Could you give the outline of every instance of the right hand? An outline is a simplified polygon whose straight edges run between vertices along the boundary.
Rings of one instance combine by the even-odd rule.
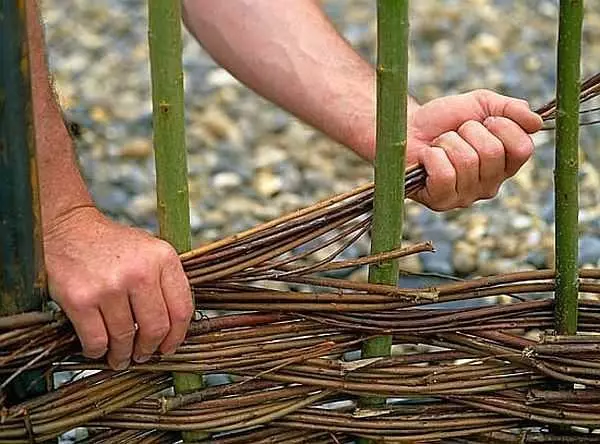
[[[81,342],[84,355],[90,358],[101,358],[106,352],[109,365],[116,370],[125,369],[132,359],[140,363],[147,361],[155,351],[170,355],[184,339],[194,308],[189,285],[177,253],[169,244],[142,231],[112,222],[93,207],[83,207],[71,211],[45,229],[44,242],[46,264],[51,295],[70,319]],[[138,324],[137,332],[134,323]]]
[[[426,170],[428,175],[426,187],[414,196],[416,200],[437,211],[470,206],[474,201],[495,197],[503,181],[514,175],[531,156],[534,148],[530,134],[537,132],[542,126],[542,119],[532,111],[526,101],[501,95],[487,90],[478,90],[469,93],[435,99],[417,108],[410,113],[408,127],[407,165],[419,162]]]

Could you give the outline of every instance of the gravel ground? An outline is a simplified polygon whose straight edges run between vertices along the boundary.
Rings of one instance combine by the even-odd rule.
[[[251,92],[217,66],[192,38],[186,35],[184,54],[192,223],[196,244],[211,241],[373,179],[371,167],[351,153]],[[151,113],[145,3],[139,0],[92,2],[85,0],[45,0],[44,5],[50,61],[60,99],[69,116],[85,128],[78,147],[82,167],[98,205],[115,219],[156,231],[154,174],[150,137]],[[535,106],[553,97],[558,0],[511,1],[507,0],[422,0],[412,3],[411,91],[419,101],[483,87],[530,99]],[[403,266],[411,270],[467,276],[546,267],[553,262],[552,134],[546,133],[536,136],[537,153],[515,179],[504,185],[498,197],[467,209],[438,215],[412,202],[407,208],[406,241],[434,240],[438,253],[407,261]],[[581,202],[582,238],[581,263],[597,265],[600,258],[600,190],[598,139],[600,128],[586,127],[582,133]],[[324,6],[340,31],[369,61],[374,59],[375,25],[375,0],[327,0]],[[588,74],[600,69],[600,31],[600,2],[587,2],[583,71]],[[368,239],[363,239],[348,255],[367,253]]]

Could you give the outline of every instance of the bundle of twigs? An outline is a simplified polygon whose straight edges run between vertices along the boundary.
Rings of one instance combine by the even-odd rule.
[[[84,360],[69,322],[59,313],[32,313],[0,318],[0,393],[23,371],[51,366],[51,372],[101,370],[94,374],[84,373],[50,393],[11,407],[1,398],[0,443],[42,442],[80,425],[98,431],[87,443],[172,443],[174,431],[205,430],[214,434],[210,442],[225,444],[255,443],[348,443],[357,435],[385,442],[555,442],[592,442],[594,435],[560,436],[546,427],[556,424],[592,429],[600,426],[600,360],[597,353],[600,330],[600,302],[587,301],[580,303],[580,336],[558,337],[545,333],[552,328],[554,272],[549,270],[508,274],[416,290],[363,283],[330,276],[339,270],[371,264],[386,259],[434,251],[429,242],[359,259],[341,260],[336,257],[370,229],[374,185],[370,184],[185,254],[181,258],[199,308],[240,312],[193,321],[185,342],[173,356],[159,356],[121,372],[112,372],[103,363]],[[231,382],[184,395],[172,395],[172,371],[228,374]],[[394,354],[389,358],[354,359],[363,342],[382,333],[394,335]],[[600,295],[600,269],[582,269],[580,291]],[[426,178],[423,169],[414,166],[406,172],[406,191],[408,196],[422,187]],[[369,394],[390,398],[384,409],[360,410],[356,399]],[[600,74],[583,83],[581,101],[587,102],[600,93]],[[537,110],[546,122],[552,122],[556,107],[551,103]],[[514,302],[501,306],[489,305],[489,297],[508,294]],[[550,381],[577,383],[574,390],[558,390]],[[587,116],[598,109],[588,108],[581,113]],[[462,309],[447,303],[462,301]],[[320,260],[310,260],[319,252]]]

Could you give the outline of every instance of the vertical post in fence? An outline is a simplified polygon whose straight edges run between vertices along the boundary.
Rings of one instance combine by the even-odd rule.
[[[377,5],[378,28],[377,33],[377,116],[374,207],[371,250],[373,254],[388,251],[401,245],[404,196],[404,177],[406,142],[408,72],[409,0],[378,0]],[[396,285],[398,280],[398,261],[387,261],[370,266],[369,282]],[[391,337],[383,336],[368,341],[362,346],[363,357],[383,356],[391,354]],[[363,400],[365,405],[379,404],[384,400],[372,399]]]
[[[566,335],[576,334],[577,328],[578,293],[578,175],[579,127],[580,63],[583,13],[583,0],[560,0],[559,30],[557,60],[557,101],[555,175],[555,239],[556,283],[555,326],[557,334]]]
[[[154,142],[157,184],[157,198],[160,237],[172,244],[179,254],[191,248],[191,238],[189,216],[189,199],[184,121],[184,96],[182,63],[181,6],[180,0],[149,0],[149,41],[152,85]],[[202,374],[192,373],[174,373],[174,380],[176,393],[189,393],[204,387]],[[184,441],[194,441],[205,437],[205,433],[185,432]]]
[[[32,108],[29,60],[27,40],[25,2],[16,0],[0,0],[0,287],[0,316],[41,309],[44,303],[46,286],[41,235],[41,219]],[[40,382],[32,384],[40,376],[39,372],[30,372],[12,385],[10,395],[15,401],[43,391],[45,385]]]

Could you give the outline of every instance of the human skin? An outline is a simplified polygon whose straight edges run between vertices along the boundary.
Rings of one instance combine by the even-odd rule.
[[[96,209],[78,170],[72,143],[53,95],[44,54],[43,38],[35,0],[27,0],[28,34],[32,74],[32,90],[41,194],[45,257],[51,294],[72,321],[86,356],[99,359],[106,353],[109,365],[115,369],[125,368],[131,361],[144,362],[155,352],[172,353],[183,339],[193,312],[191,293],[178,257],[171,246],[139,230],[114,223]],[[314,0],[229,0],[225,2],[210,0],[187,0],[183,2],[185,24],[215,59],[248,86],[371,161],[375,154],[375,78],[373,68],[358,55],[337,32]],[[407,163],[421,163],[428,172],[427,187],[416,198],[436,211],[467,206],[476,200],[494,196],[502,181],[514,174],[531,155],[533,147],[529,134],[541,129],[541,119],[530,110],[526,102],[485,91],[476,91],[462,95],[441,98],[420,106],[412,99],[409,104]]]

